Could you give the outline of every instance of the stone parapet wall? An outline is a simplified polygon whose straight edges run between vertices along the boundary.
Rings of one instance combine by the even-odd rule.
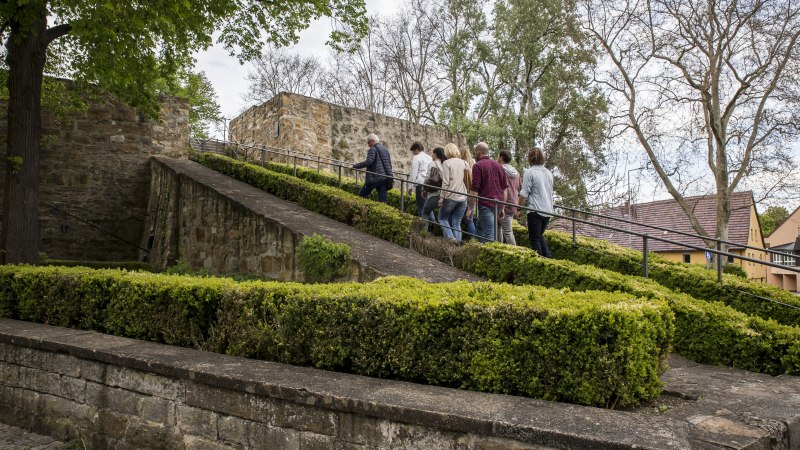
[[[88,449],[325,449],[370,449],[547,450],[557,448],[683,448],[678,437],[647,436],[648,423],[660,421],[631,416],[625,425],[641,435],[614,437],[603,428],[627,417],[624,413],[511,397],[424,386],[240,358],[93,333],[0,319],[0,421],[67,441],[81,439]]]
[[[50,114],[43,114],[43,144],[40,157],[40,198],[39,217],[41,240],[41,251],[51,258],[107,261],[112,260],[136,260],[139,255],[137,246],[145,232],[149,185],[149,159],[153,154],[185,159],[188,155],[188,100],[165,97],[159,121],[143,119],[136,111],[110,95],[102,95],[88,100],[87,109],[58,120]],[[0,104],[0,155],[5,161],[6,150],[7,102],[3,100]],[[0,199],[5,194],[5,164],[0,164]],[[0,224],[4,212],[0,209]]]
[[[212,273],[223,274],[227,273],[263,276],[279,280],[303,280],[304,276],[298,260],[298,248],[303,235],[295,231],[288,224],[252,209],[235,196],[243,194],[235,188],[229,192],[221,192],[198,176],[188,174],[169,164],[163,159],[153,159],[151,166],[151,186],[147,228],[151,234],[144,239],[144,245],[150,248],[149,261],[154,267],[164,268],[181,261],[193,269],[205,269]],[[351,260],[349,274],[340,281],[366,281],[376,278],[379,274],[355,260]],[[215,174],[224,183],[239,183],[224,176]],[[270,195],[258,190],[258,197]]]
[[[262,145],[287,149],[310,155],[352,162],[364,160],[367,151],[366,136],[370,133],[376,133],[390,150],[395,171],[410,172],[412,153],[408,150],[414,141],[421,141],[427,150],[453,142],[462,147],[466,147],[466,140],[439,127],[420,125],[401,119],[381,115],[353,108],[346,108],[297,94],[282,93],[265,103],[252,107],[231,121],[229,139],[237,142]]]

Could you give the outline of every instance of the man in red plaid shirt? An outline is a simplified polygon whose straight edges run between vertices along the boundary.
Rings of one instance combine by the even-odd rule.
[[[501,165],[489,157],[489,146],[484,142],[480,142],[474,146],[476,162],[472,168],[472,176],[471,193],[484,198],[477,201],[478,211],[478,240],[482,243],[495,241],[496,219],[503,217],[503,204],[497,204],[491,200],[506,201],[506,193],[509,183],[505,171]],[[469,209],[473,210],[476,199],[469,198]],[[494,216],[496,210],[499,217]]]

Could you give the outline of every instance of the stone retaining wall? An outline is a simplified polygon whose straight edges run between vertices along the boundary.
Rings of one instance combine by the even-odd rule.
[[[145,231],[149,182],[149,158],[153,155],[163,155],[175,158],[186,158],[188,154],[188,100],[165,97],[159,121],[145,119],[136,111],[110,95],[99,95],[87,100],[87,109],[59,119],[47,113],[43,114],[43,142],[40,158],[40,195],[39,218],[42,251],[50,258],[108,261],[137,260],[139,249],[123,240],[137,245]],[[0,102],[0,159],[5,160],[6,150],[7,100]],[[4,196],[6,163],[0,165],[0,200]],[[4,213],[0,207],[0,225]],[[91,222],[95,227],[82,221]]]
[[[580,448],[626,449],[689,448],[681,433],[664,433],[668,420],[550,402],[411,384],[245,359],[88,332],[0,319],[0,421],[48,435],[63,441],[82,439],[89,449],[260,449],[427,449],[472,450]]]
[[[151,186],[147,228],[149,232],[142,244],[150,248],[149,261],[154,267],[165,268],[180,260],[193,270],[205,269],[212,273],[223,274],[227,273],[263,276],[279,280],[303,280],[304,275],[299,264],[297,250],[303,235],[296,232],[280,221],[253,210],[233,196],[238,191],[219,192],[213,187],[168,165],[162,160],[154,159],[151,164]],[[338,281],[366,281],[376,278],[379,274],[351,259],[349,275]],[[227,182],[239,183],[224,176]],[[262,197],[271,196],[259,191]]]
[[[453,142],[462,147],[467,146],[464,139],[441,128],[416,124],[412,122],[353,108],[347,108],[297,94],[281,93],[265,103],[252,107],[231,121],[229,139],[242,143],[263,145],[287,149],[318,156],[353,162],[364,160],[367,152],[366,135],[375,132],[391,151],[394,170],[409,173],[413,154],[408,150],[414,141],[421,141],[429,153],[432,148]]]

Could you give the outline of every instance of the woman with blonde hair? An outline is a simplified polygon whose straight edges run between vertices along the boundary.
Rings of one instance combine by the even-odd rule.
[[[527,216],[529,237],[531,248],[543,257],[552,258],[552,254],[543,235],[553,212],[553,174],[544,166],[545,158],[541,149],[534,147],[527,152],[527,160],[529,167],[524,170],[522,185],[519,195],[519,204],[534,210],[528,212]]]
[[[438,204],[440,209],[438,219],[443,231],[445,238],[460,242],[462,237],[461,220],[467,208],[467,196],[468,188],[465,183],[464,174],[467,164],[461,157],[461,152],[455,144],[450,143],[445,146],[445,154],[447,158],[442,164],[442,189],[439,196]]]
[[[467,233],[473,238],[477,236],[476,219],[474,214],[476,199],[468,199],[467,210],[464,216],[464,219],[466,223]],[[472,169],[475,163],[475,162],[468,148],[466,147],[460,149],[460,158],[466,162],[469,175],[469,177],[465,179],[465,183],[467,186],[467,193],[471,190],[471,178]]]

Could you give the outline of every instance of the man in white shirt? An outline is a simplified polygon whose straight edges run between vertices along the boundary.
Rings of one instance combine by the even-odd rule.
[[[418,209],[418,215],[422,216],[425,199],[423,192],[422,185],[427,177],[429,169],[432,159],[429,155],[425,153],[423,145],[419,142],[414,142],[410,148],[414,155],[410,172],[409,181],[416,184],[414,189],[416,198],[416,202]],[[411,194],[411,188],[409,188],[407,193]]]

